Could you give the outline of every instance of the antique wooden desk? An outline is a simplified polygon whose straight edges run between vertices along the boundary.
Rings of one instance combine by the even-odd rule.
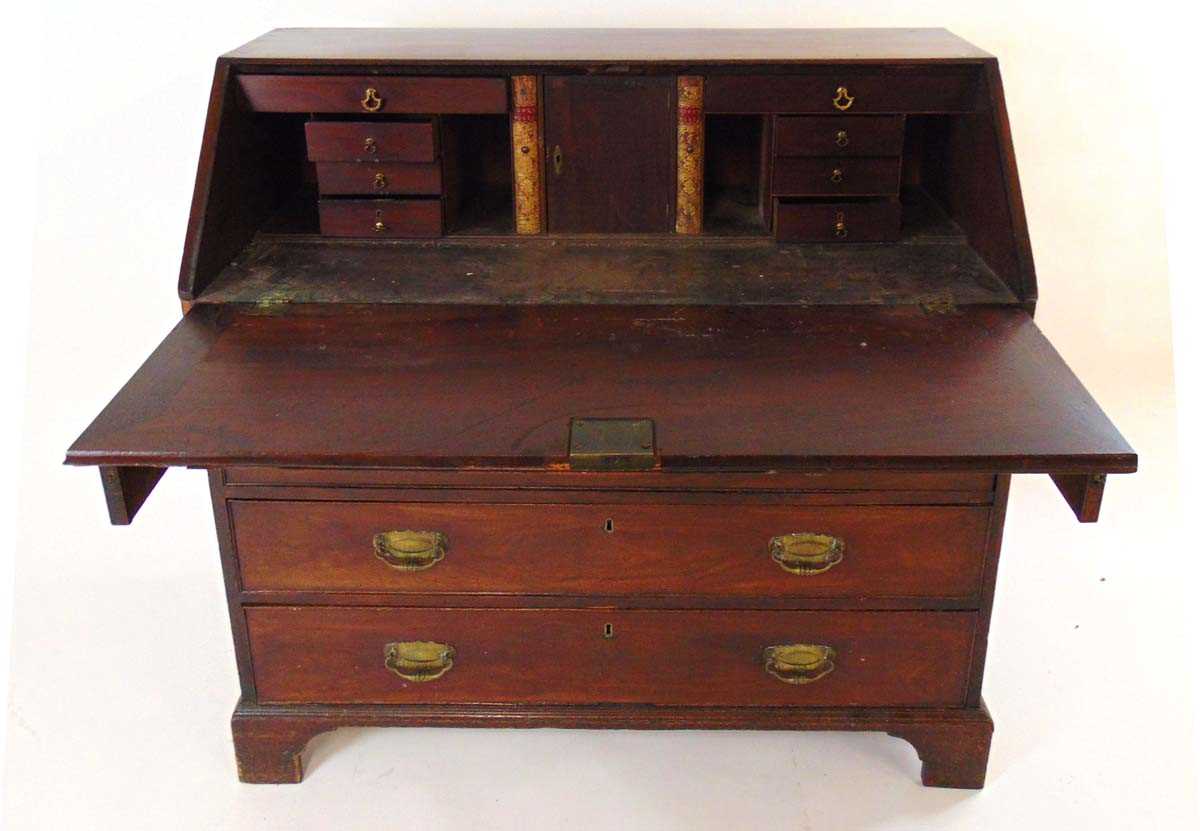
[[[217,60],[179,286],[185,317],[66,454],[69,464],[98,465],[113,523],[128,523],[169,465],[207,469],[242,688],[232,723],[240,777],[247,782],[299,782],[305,742],[341,725],[887,730],[917,747],[926,785],[981,787],[993,728],[980,692],[1010,474],[1049,473],[1080,521],[1096,521],[1106,474],[1135,471],[1136,456],[1034,324],[1035,277],[997,61],[944,30],[638,31],[277,30]]]

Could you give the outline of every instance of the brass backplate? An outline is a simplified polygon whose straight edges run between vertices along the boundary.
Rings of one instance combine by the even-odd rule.
[[[570,469],[582,471],[633,471],[654,469],[657,465],[654,423],[649,419],[613,418],[572,418],[570,425],[569,452]]]

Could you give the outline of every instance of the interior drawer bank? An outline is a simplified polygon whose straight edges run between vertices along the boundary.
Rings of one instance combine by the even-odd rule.
[[[506,113],[508,108],[506,79],[501,77],[434,77],[371,75],[275,75],[245,74],[237,78],[243,95],[252,110],[266,112],[387,114],[473,114]]]
[[[979,590],[990,512],[987,506],[806,506],[763,504],[502,504],[413,502],[269,501],[231,499],[228,504],[244,590],[614,596],[677,595],[721,597],[942,598],[972,600]]]
[[[694,611],[571,609],[411,609],[300,607],[250,607],[245,610],[258,699],[262,703],[495,703],[588,704],[870,706],[961,705],[965,699],[975,612],[890,612]]]

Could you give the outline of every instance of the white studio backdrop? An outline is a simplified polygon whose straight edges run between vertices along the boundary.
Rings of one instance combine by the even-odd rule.
[[[226,3],[57,3],[8,29],[6,161],[16,187],[25,176],[32,193],[1,202],[6,244],[6,346],[15,371],[4,434],[13,468],[2,503],[16,514],[11,688],[7,722],[6,815],[10,828],[358,828],[405,822],[427,828],[726,828],[778,823],[800,828],[1193,828],[1196,819],[1196,615],[1191,592],[1200,571],[1182,532],[1165,227],[1172,230],[1170,254],[1180,296],[1195,276],[1187,178],[1195,122],[1183,122],[1192,70],[1185,22],[1164,2],[1106,9],[1091,3],[845,2],[412,4]],[[215,56],[275,26],[944,26],[1000,57],[1041,290],[1037,320],[1142,456],[1141,473],[1110,479],[1100,524],[1078,526],[1046,477],[1021,477],[1014,483],[984,692],[998,723],[987,787],[981,794],[921,789],[911,748],[880,735],[415,731],[345,731],[315,741],[309,777],[300,788],[250,787],[236,783],[227,724],[237,694],[232,652],[204,475],[171,470],[130,529],[108,527],[96,472],[60,466],[64,450],[178,319],[175,282]],[[1175,356],[1194,393],[1194,349]],[[1176,335],[1194,346],[1196,317]],[[1163,203],[1177,207],[1165,226]]]

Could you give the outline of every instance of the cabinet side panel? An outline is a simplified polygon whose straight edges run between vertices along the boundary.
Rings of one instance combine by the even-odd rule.
[[[243,702],[256,700],[256,693],[245,614],[240,598],[241,590],[240,567],[235,547],[230,514],[225,496],[224,471],[220,469],[208,469],[208,475],[216,529],[231,625],[236,660]]]

